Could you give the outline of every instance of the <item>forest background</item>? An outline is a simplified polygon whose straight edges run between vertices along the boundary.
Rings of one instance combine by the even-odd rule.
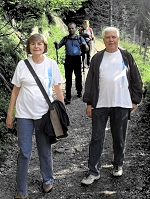
[[[0,79],[0,154],[5,150],[6,143],[11,143],[16,133],[15,125],[12,130],[8,130],[5,125],[5,121],[12,88],[11,80],[16,66],[19,60],[26,58],[25,48],[26,40],[32,32],[39,32],[44,34],[47,37],[49,46],[48,56],[56,60],[57,56],[53,42],[58,41],[67,34],[67,27],[62,26],[62,23],[67,24],[72,21],[76,23],[78,27],[80,27],[84,19],[88,19],[97,39],[101,40],[101,33],[104,27],[109,26],[115,26],[120,30],[121,36],[121,46],[129,50],[133,55],[141,73],[144,84],[143,90],[144,89],[150,90],[150,64],[149,59],[150,55],[149,51],[150,29],[150,1],[148,0],[88,0],[89,1],[81,0],[27,0],[0,0]],[[63,75],[64,73],[63,64],[65,55],[64,48],[59,50],[58,64]],[[148,41],[148,45],[146,59],[143,60],[145,41]],[[142,49],[139,54],[140,47],[139,44],[141,43],[140,36],[141,31],[143,32],[142,43]]]

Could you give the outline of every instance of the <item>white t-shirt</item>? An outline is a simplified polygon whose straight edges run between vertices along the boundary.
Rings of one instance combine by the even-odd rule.
[[[119,49],[115,52],[111,53],[105,51],[104,54],[99,70],[100,75],[98,76],[100,77],[99,82],[99,88],[100,90],[99,95],[99,99],[96,108],[103,107],[117,107],[132,108],[132,104],[130,95],[128,87],[128,82],[126,74],[126,67]]]
[[[91,39],[92,39],[93,31],[90,27],[87,27],[87,28],[83,30],[83,34],[84,33],[89,35],[89,38],[86,38],[87,41]]]
[[[23,60],[20,60],[18,64],[15,71],[12,81],[12,84],[17,85],[15,86],[20,87],[20,91],[17,98],[16,103],[16,118],[17,118],[40,119],[48,110],[49,107],[35,80]],[[35,64],[32,59],[32,57],[27,58],[41,81],[44,87],[50,98],[51,102],[53,101],[52,93],[52,86],[54,85],[58,85],[58,83],[63,83],[63,79],[60,73],[57,63],[53,60],[45,56],[44,55],[44,60],[43,62],[39,64]]]

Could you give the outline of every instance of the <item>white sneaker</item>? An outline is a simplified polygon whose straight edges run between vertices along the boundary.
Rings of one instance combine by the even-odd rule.
[[[122,176],[123,172],[123,170],[121,166],[120,167],[118,166],[119,167],[114,167],[112,170],[112,174],[114,177],[118,177]]]
[[[86,178],[85,176],[81,182],[81,184],[89,185],[93,183],[94,181],[99,179],[100,178],[100,174],[97,176],[95,176],[91,174],[87,175]]]

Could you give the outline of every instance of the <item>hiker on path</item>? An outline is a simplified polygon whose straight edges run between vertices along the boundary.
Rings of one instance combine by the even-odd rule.
[[[77,92],[77,96],[79,99],[82,95],[82,81],[81,62],[81,46],[82,44],[85,48],[85,50],[88,50],[88,47],[83,37],[78,38],[80,37],[76,34],[77,29],[76,24],[73,22],[69,23],[68,26],[69,36],[63,37],[59,44],[56,42],[54,42],[56,50],[57,49],[58,49],[65,45],[66,53],[65,61],[64,66],[65,70],[66,86],[66,92],[65,105],[70,104],[71,100],[71,96],[72,80],[72,74],[74,70],[75,78],[75,83]]]
[[[14,107],[16,108],[15,115],[17,119],[17,126],[18,144],[20,149],[18,158],[17,167],[17,175],[16,179],[17,183],[16,188],[16,199],[27,198],[27,177],[28,167],[32,150],[32,136],[34,131],[35,133],[36,141],[40,163],[40,170],[43,180],[43,192],[49,192],[52,190],[54,178],[53,175],[53,171],[51,151],[51,146],[48,135],[45,133],[38,131],[38,127],[42,120],[42,116],[48,112],[49,107],[45,99],[33,77],[26,65],[23,59],[18,64],[15,71],[14,75],[12,79],[12,84],[14,84],[11,97],[7,115],[6,122],[7,127],[11,129],[13,126],[13,121]],[[36,73],[40,79],[50,98],[51,102],[53,101],[52,92],[52,87],[53,85],[57,97],[60,101],[64,103],[64,99],[62,90],[61,85],[63,82],[63,80],[56,62],[45,55],[47,51],[47,42],[44,36],[40,34],[33,34],[28,38],[27,42],[26,51],[28,55],[31,54],[28,58],[28,60],[33,67]]]
[[[90,26],[90,24],[88,20],[84,20],[82,26],[81,28],[80,26],[79,33],[84,39],[85,39],[87,44],[88,44],[89,49],[86,53],[87,57],[87,65],[90,66],[90,62],[92,49],[92,42],[94,39],[94,35],[93,30]]]
[[[88,72],[86,81],[85,86],[85,91],[83,97],[83,101],[87,103],[86,112],[87,116],[92,117],[92,132],[91,141],[89,147],[89,157],[88,166],[89,170],[87,176],[82,179],[81,184],[89,185],[100,178],[100,170],[101,164],[100,160],[103,149],[105,134],[105,130],[108,119],[110,116],[110,125],[113,143],[113,157],[112,161],[113,167],[111,172],[112,176],[122,176],[123,172],[123,163],[124,159],[126,134],[127,127],[130,111],[134,110],[141,101],[142,97],[142,81],[136,64],[132,56],[129,52],[118,47],[119,41],[119,31],[114,27],[109,27],[103,30],[103,40],[106,48],[93,56],[90,67]]]

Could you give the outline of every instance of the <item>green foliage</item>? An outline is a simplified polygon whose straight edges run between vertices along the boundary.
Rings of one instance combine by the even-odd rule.
[[[7,129],[6,124],[5,126],[6,120],[6,114],[8,106],[10,95],[9,96],[8,92],[4,91],[5,90],[0,89],[0,97],[1,95],[0,102],[0,155],[4,148],[5,150],[6,143],[9,144],[7,143],[12,143],[12,140],[14,140],[16,134],[15,123],[14,121],[14,128],[11,130]]]
[[[60,40],[64,35],[63,31],[62,33],[60,29],[60,28],[55,25],[50,25],[50,35],[48,39],[49,46],[48,55],[49,56],[56,60],[57,59],[56,54],[55,46],[54,45],[54,41],[55,41],[59,42]],[[60,51],[61,49],[59,51],[59,56],[60,58],[60,54],[64,52],[62,52]]]
[[[150,64],[149,60],[144,63],[143,58],[143,54],[140,55],[139,52],[140,51],[139,46],[129,43],[125,42],[120,42],[120,43],[123,48],[128,50],[133,56],[139,69],[140,73],[142,77],[142,80],[144,84],[144,87],[147,87],[150,92]]]
[[[59,10],[63,11],[67,11],[70,10],[75,11],[79,9],[82,5],[82,2],[86,1],[84,0],[66,0],[68,1],[64,0],[58,0],[60,1],[56,0],[51,0],[50,3],[50,8],[54,11],[61,11]]]
[[[0,20],[0,27],[2,27],[0,31],[0,36],[1,34],[0,41],[0,61],[1,59],[0,66],[0,80],[1,78],[0,84],[0,88],[4,88],[3,87],[9,91],[11,90],[10,78],[11,80],[13,73],[13,72],[17,62],[23,57],[22,48],[19,48],[20,42],[20,41],[17,35],[20,33],[16,32],[15,31],[15,30],[4,22]]]

